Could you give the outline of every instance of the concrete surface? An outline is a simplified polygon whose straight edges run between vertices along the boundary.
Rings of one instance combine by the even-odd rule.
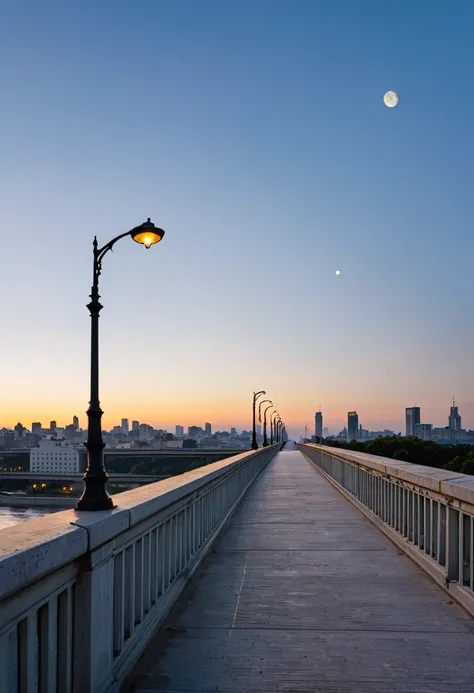
[[[178,603],[164,628],[154,637],[124,690],[140,692],[182,693],[254,693],[259,692],[304,693],[474,693],[474,622],[439,587],[333,488],[299,452],[284,451],[277,454],[250,489],[212,553]]]

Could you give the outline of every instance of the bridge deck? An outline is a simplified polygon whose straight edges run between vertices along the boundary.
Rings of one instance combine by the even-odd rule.
[[[167,626],[152,641],[134,673],[132,691],[250,693],[263,692],[294,693],[474,693],[474,622],[450,598],[335,490],[299,452],[280,452],[253,485],[213,551],[168,620]]]

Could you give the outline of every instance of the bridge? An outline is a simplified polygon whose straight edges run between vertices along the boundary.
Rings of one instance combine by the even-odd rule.
[[[50,481],[79,481],[83,478],[84,474],[71,472],[62,473],[28,472],[4,472],[0,471],[0,482],[3,480],[40,480],[44,482]],[[109,481],[119,483],[149,483],[161,480],[169,477],[169,475],[148,475],[128,473],[130,474],[109,473]]]
[[[65,511],[14,527],[0,535],[0,691],[107,693],[122,691],[174,693],[178,692],[265,693],[472,693],[474,689],[474,477],[312,444],[279,451],[280,445],[243,453],[187,473],[114,496],[118,508],[100,513]]]

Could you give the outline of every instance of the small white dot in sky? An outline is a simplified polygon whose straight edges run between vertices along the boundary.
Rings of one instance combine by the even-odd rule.
[[[340,271],[338,270],[337,269],[335,273],[338,277],[340,275]]]

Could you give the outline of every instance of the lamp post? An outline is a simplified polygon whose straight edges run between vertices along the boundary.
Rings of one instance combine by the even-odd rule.
[[[258,408],[258,417],[259,423],[262,423],[261,413],[262,411],[262,405],[266,403],[268,403],[272,404],[271,401],[272,400],[266,399],[264,400],[260,400]]]
[[[264,428],[264,432],[263,447],[267,447],[268,445],[267,432],[267,411],[273,407],[273,403],[269,403],[271,404],[264,410],[264,424],[263,422]]]
[[[263,400],[260,400],[258,410],[258,417],[259,423],[262,423],[261,414],[262,405],[265,403],[271,403],[271,400],[267,399]]]
[[[276,422],[276,441],[277,443],[281,442],[280,435],[282,421],[280,416]]]
[[[274,431],[276,434],[276,417],[280,416],[279,415],[278,412],[274,411],[276,412],[272,412],[270,420],[271,440],[270,444],[273,445],[274,441]]]
[[[99,314],[103,306],[99,303],[99,279],[102,269],[102,260],[106,253],[112,250],[115,243],[128,235],[135,241],[143,245],[148,249],[153,245],[161,241],[165,233],[162,229],[155,227],[149,217],[146,222],[125,233],[119,235],[99,249],[96,236],[93,243],[93,279],[90,297],[92,301],[86,306],[89,310],[91,319],[91,347],[90,400],[87,412],[88,420],[88,434],[85,446],[87,450],[88,464],[87,469],[83,478],[85,486],[83,493],[77,504],[77,510],[97,511],[110,509],[114,507],[113,501],[107,492],[106,487],[108,476],[105,469],[103,450],[105,446],[102,437],[101,419],[103,412],[100,407],[99,394]]]
[[[257,450],[258,446],[256,432],[256,403],[259,397],[267,393],[264,391],[253,392],[253,423],[252,442],[251,446],[253,450]]]

